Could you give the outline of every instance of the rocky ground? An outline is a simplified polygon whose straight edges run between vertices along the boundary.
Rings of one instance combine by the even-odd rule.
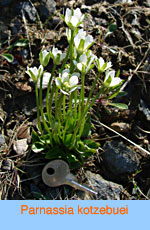
[[[1,187],[0,194],[1,199],[109,199],[150,199],[150,193],[150,83],[150,48],[149,44],[150,40],[150,1],[133,0],[99,0],[59,1],[49,0],[33,1],[5,0],[0,2],[0,55],[5,54],[7,50],[10,55],[4,57],[0,56],[0,179],[0,183]],[[25,72],[28,65],[34,65],[38,64],[38,57],[39,53],[42,48],[51,49],[53,45],[63,50],[67,47],[67,40],[65,36],[65,26],[59,17],[59,13],[64,13],[67,7],[74,8],[79,7],[83,13],[87,13],[87,17],[84,23],[84,29],[95,37],[95,43],[93,47],[93,52],[98,56],[102,56],[104,59],[113,63],[113,68],[121,71],[120,77],[126,80],[122,90],[126,91],[126,95],[114,100],[128,104],[129,108],[121,111],[115,108],[109,107],[105,108],[100,101],[97,101],[91,113],[92,117],[93,128],[91,137],[96,139],[101,145],[96,155],[90,158],[81,169],[71,172],[77,176],[79,183],[85,184],[98,192],[97,196],[93,197],[83,192],[75,190],[68,186],[62,186],[55,188],[50,188],[44,184],[41,177],[41,173],[44,166],[48,161],[44,159],[43,155],[33,153],[31,150],[31,135],[32,129],[36,124],[36,107],[34,87]],[[87,94],[95,73],[91,71],[86,86]],[[51,71],[51,62],[47,70]],[[46,102],[43,97],[43,104]]]

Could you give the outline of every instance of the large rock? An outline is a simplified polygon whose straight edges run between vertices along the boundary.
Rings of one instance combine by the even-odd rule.
[[[104,150],[103,159],[106,166],[109,171],[114,175],[118,177],[119,176],[123,175],[127,176],[127,175],[132,173],[136,171],[138,167],[139,163],[139,161],[135,153],[122,142],[117,141],[115,140],[116,141],[106,142],[106,143],[103,148]]]
[[[22,18],[23,13],[27,19],[31,22],[35,22],[37,18],[37,12],[35,7],[30,2],[22,1],[24,2],[19,2],[16,6],[17,12]]]
[[[40,7],[39,5],[38,9],[40,16],[40,18],[44,20],[48,19],[49,17],[53,15],[56,9],[56,2],[53,0],[41,0],[40,3]]]
[[[92,173],[93,172],[87,171],[85,174],[88,180],[88,184],[97,192],[98,192],[97,199],[100,200],[120,200],[120,196],[123,190],[123,186],[104,179],[103,179],[101,175]]]

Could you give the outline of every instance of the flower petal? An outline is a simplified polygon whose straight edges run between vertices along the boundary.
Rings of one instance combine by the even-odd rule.
[[[87,49],[94,41],[92,36],[90,35],[89,35],[85,38],[84,49]]]
[[[65,69],[62,71],[62,75],[67,72],[68,73],[71,71],[69,69]]]
[[[62,76],[61,80],[63,83],[68,81],[69,80],[69,76],[68,72],[64,72]]]
[[[82,16],[81,10],[78,8],[74,10],[74,16],[78,18],[79,22]]]
[[[57,78],[56,77],[55,82],[57,86],[61,86],[61,82],[59,78]]]
[[[70,93],[74,91],[77,87],[76,85],[75,87],[74,87],[69,91]]]
[[[99,62],[100,68],[102,68],[104,64],[105,63],[103,58],[101,56],[98,60]]]
[[[38,71],[37,67],[31,67],[30,69],[31,71],[35,76],[36,78],[38,75]]]
[[[82,54],[79,59],[79,60],[82,64],[86,65],[87,61],[87,57],[86,54]]]
[[[42,51],[43,57],[43,61],[45,58],[49,53],[47,50],[44,50]]]
[[[68,95],[69,95],[69,93],[61,89],[60,89],[63,94]]]
[[[123,80],[118,77],[114,77],[111,82],[109,86],[112,87],[118,85],[122,82],[122,81]]]
[[[70,22],[75,28],[79,22],[78,18],[74,16],[72,16]]]
[[[110,63],[109,61],[107,64],[107,68],[106,66],[107,69],[111,67],[112,65],[111,61]]]
[[[71,76],[71,77],[75,75],[78,77],[80,77],[80,73],[78,72],[74,72]]]
[[[76,86],[78,83],[78,77],[76,75],[72,75],[70,79],[69,78],[69,83],[71,87]]]
[[[43,70],[43,66],[41,64],[38,69],[38,73],[37,76],[42,74],[44,69]]]
[[[81,72],[82,70],[82,65],[83,67],[82,63],[78,63],[77,66],[77,67]]]
[[[72,14],[71,10],[68,8],[66,10],[65,19],[66,23],[70,21],[70,18]]]
[[[85,40],[86,34],[86,32],[82,29],[81,29],[77,32],[79,33],[75,36],[74,41],[76,47],[78,48],[78,47],[80,43],[81,39]]]
[[[61,61],[66,57],[66,53],[62,53],[60,56],[60,61]]]

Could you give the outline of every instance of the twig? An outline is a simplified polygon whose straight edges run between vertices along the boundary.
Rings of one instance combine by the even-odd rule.
[[[42,32],[44,32],[43,26],[41,22],[40,17],[37,10],[36,9],[34,5],[31,1],[32,0],[28,0],[34,9],[36,10],[37,18],[40,24],[40,29],[41,27]]]
[[[140,62],[135,69],[131,74],[131,75],[128,79],[123,85],[121,88],[121,91],[124,89],[131,80],[134,74],[137,73],[138,70],[144,61],[147,56],[149,51],[150,51],[150,44],[143,58]]]
[[[33,54],[32,53],[30,40],[28,28],[25,16],[23,10],[22,11],[22,15],[25,26],[27,39],[29,40],[29,48],[31,60],[33,63]]]
[[[146,150],[137,144],[127,138],[121,134],[114,130],[108,126],[99,121],[96,121],[105,128],[106,128],[111,131],[118,135],[119,136],[127,141],[131,144],[138,148],[140,150],[148,155],[150,155],[150,152]]]
[[[138,185],[137,187],[137,184],[133,178],[133,182],[132,180],[134,186],[135,186],[137,191],[147,200],[149,200],[149,198],[143,193],[139,187]],[[137,193],[137,195],[138,195],[138,194]]]

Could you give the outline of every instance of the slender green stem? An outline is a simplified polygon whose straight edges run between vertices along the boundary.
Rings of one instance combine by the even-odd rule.
[[[45,140],[45,144],[48,146],[44,133],[41,125],[40,117],[40,113],[39,100],[39,96],[37,84],[35,82],[35,86],[36,98],[37,112],[38,127],[44,140]]]
[[[61,93],[59,97],[58,103],[57,104],[57,108],[54,109],[56,109],[56,113],[57,113],[56,117],[58,120],[58,133],[61,138],[62,134],[61,130],[62,116],[62,111],[61,110],[63,98],[63,94]]]
[[[88,97],[86,105],[88,104],[90,100],[92,95],[97,82],[101,74],[100,72],[95,79],[93,83]]]
[[[51,92],[49,99],[49,103],[47,104],[49,104],[48,109],[49,107],[49,111],[48,116],[50,125],[51,127],[52,117],[52,109],[53,97],[56,87],[56,86],[57,85],[53,84]]]
[[[75,105],[74,110],[74,114],[76,120],[77,118],[77,88],[74,92]]]
[[[78,117],[80,120],[81,114],[81,99],[82,95],[80,91],[79,101],[78,106]]]
[[[49,95],[51,84],[54,74],[56,67],[56,65],[53,66],[55,67],[53,67],[50,79],[48,85],[46,97],[46,107],[48,115],[48,117],[51,112],[49,105]],[[50,116],[49,119],[50,121]]]
[[[81,79],[81,91],[79,99],[79,120],[82,115],[84,108],[84,86],[85,78],[85,74],[86,73],[82,72]]]
[[[85,118],[86,115],[85,115],[82,120],[82,121],[79,132],[79,136],[80,138],[83,132],[86,119],[85,120],[86,116]]]
[[[84,111],[81,116],[81,117],[78,122],[74,132],[72,140],[72,144],[70,148],[71,150],[72,148],[73,147],[75,142],[76,136],[81,125],[84,117],[85,117],[90,108],[94,105],[95,102],[100,96],[104,91],[105,88],[103,86],[101,89],[97,94],[89,105],[87,104],[85,107]]]
[[[81,105],[82,103],[82,107],[81,111],[83,111],[84,105],[84,91],[86,90],[84,90],[85,76],[85,72],[82,72],[81,79],[82,83],[81,92],[82,101]]]
[[[61,73],[64,69],[68,59],[70,51],[70,46],[72,45],[69,45],[66,55],[66,56],[61,67],[60,71]]]
[[[39,101],[38,88],[36,82],[35,85],[36,98],[37,112],[37,113],[38,127],[42,135],[42,133],[43,133],[41,124],[40,119],[40,114],[39,105]]]
[[[63,95],[61,92],[58,100],[58,91],[58,90],[56,89],[57,98],[56,98],[56,94],[55,97],[55,116],[58,121],[62,119],[62,114],[61,109],[63,97]],[[56,99],[57,99],[57,102],[56,100]]]
[[[52,143],[51,133],[49,128],[45,120],[44,115],[43,108],[42,93],[42,89],[43,75],[42,75],[40,79],[40,96],[39,94],[40,102],[40,109],[42,120],[44,127],[49,134],[50,136],[51,145]]]
[[[68,49],[66,55],[66,56],[61,67],[60,71],[61,73],[64,69],[68,59],[70,53],[70,64],[71,62],[70,70],[73,70],[73,65],[74,67],[73,62],[73,55],[74,51],[73,50],[73,46],[74,32],[75,31],[71,30],[71,38]]]
[[[73,94],[72,92],[69,98],[69,111],[73,110],[72,109],[72,102],[73,98]]]
[[[66,97],[64,93],[63,98],[63,117],[65,121],[66,115],[66,107],[65,109],[66,103]]]
[[[61,93],[59,97],[58,103],[57,108],[58,106],[58,115],[60,121],[62,118],[62,110],[61,112],[63,98],[63,93]]]
[[[58,110],[57,105],[58,101],[57,103],[58,97],[58,88],[56,86],[55,95],[55,117],[57,117],[57,108]]]
[[[74,53],[74,49],[73,51],[74,47],[73,48],[74,40],[73,42],[74,38],[74,32],[75,31],[71,30],[71,35],[70,48],[70,71],[72,74],[74,67],[73,59]]]
[[[65,136],[68,126],[69,120],[69,116],[67,120],[66,118],[65,125],[63,132],[63,142],[65,140]]]

